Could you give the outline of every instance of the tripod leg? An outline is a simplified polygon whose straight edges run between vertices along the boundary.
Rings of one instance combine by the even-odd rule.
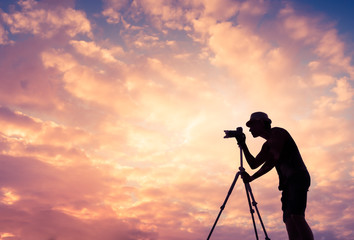
[[[219,214],[218,215],[210,232],[208,236],[207,240],[209,240],[216,225],[221,215],[222,211],[223,211],[230,196],[233,190],[238,178],[240,174],[240,172],[237,172],[233,181],[231,185],[225,200],[224,200],[223,204],[220,208]]]
[[[249,184],[247,183],[245,183],[245,188],[248,202],[251,215],[253,223],[254,231],[255,231],[255,235],[257,240],[259,239],[258,236],[257,230],[254,217],[254,211],[252,207],[250,196],[249,187],[248,189]]]
[[[249,183],[245,183],[245,186],[249,195],[250,195],[252,200],[252,204],[256,210],[257,214],[259,219],[265,235],[265,240],[270,240],[270,238],[268,236],[263,222],[259,211],[257,206],[257,202],[255,200],[251,187]],[[249,199],[249,196],[248,197]],[[253,215],[252,216],[253,218]],[[258,237],[257,238],[258,240]]]

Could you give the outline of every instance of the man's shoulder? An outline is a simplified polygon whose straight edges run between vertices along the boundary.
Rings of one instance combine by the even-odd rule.
[[[278,127],[274,127],[270,130],[272,131],[271,138],[271,139],[275,140],[279,140],[278,141],[282,139],[283,140],[284,140],[290,137],[290,135],[287,130],[283,129],[285,128]]]
[[[277,134],[288,134],[288,131],[283,128],[279,127],[273,127],[271,130],[274,135],[274,133]]]

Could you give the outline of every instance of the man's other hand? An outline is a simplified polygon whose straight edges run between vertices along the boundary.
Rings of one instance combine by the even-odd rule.
[[[253,180],[251,176],[246,172],[243,172],[241,176],[244,182],[247,183],[252,181]]]

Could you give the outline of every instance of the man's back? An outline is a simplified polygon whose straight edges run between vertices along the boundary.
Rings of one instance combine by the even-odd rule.
[[[279,158],[275,166],[279,177],[279,189],[283,189],[291,178],[293,178],[300,174],[308,174],[308,172],[304,162],[302,158],[298,148],[295,142],[289,133],[285,129],[277,127],[271,129],[272,133],[270,139],[266,142],[269,146],[271,152],[276,152]]]

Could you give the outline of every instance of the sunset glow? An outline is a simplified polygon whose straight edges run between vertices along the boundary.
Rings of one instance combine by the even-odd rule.
[[[254,139],[245,124],[253,111],[265,111],[272,120],[274,125],[287,129],[295,139],[311,175],[306,218],[318,240],[353,240],[354,161],[353,128],[354,63],[353,22],[341,21],[333,15],[336,8],[316,8],[316,4],[307,5],[306,1],[250,0],[107,0],[97,1],[75,0],[0,0],[0,240],[118,240],[206,240],[240,164],[239,149],[234,139],[225,139],[223,130],[243,127],[251,152],[256,155],[263,143],[262,139]],[[239,180],[213,234],[212,240],[240,239],[251,240],[255,237],[243,183]],[[276,170],[251,183],[269,237],[273,240],[288,239],[282,216]],[[353,9],[354,3],[342,0],[341,8]],[[247,173],[255,172],[245,165]],[[260,229],[260,240],[264,238]]]

